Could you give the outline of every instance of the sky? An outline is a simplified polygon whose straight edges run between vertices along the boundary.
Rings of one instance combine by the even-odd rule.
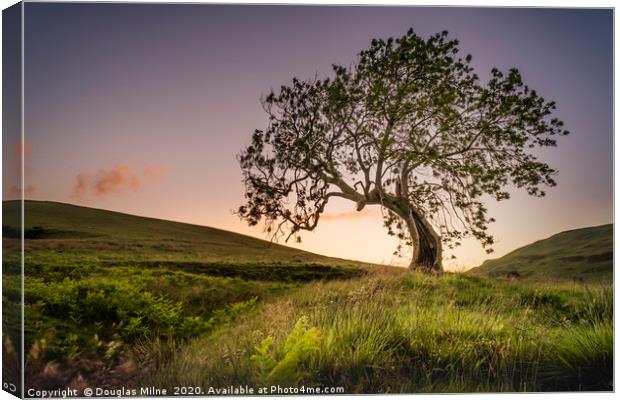
[[[261,96],[296,77],[303,79],[330,75],[332,64],[352,65],[358,52],[368,47],[371,39],[403,35],[410,27],[423,37],[446,29],[461,42],[461,52],[473,54],[473,63],[483,80],[494,66],[504,70],[517,66],[526,83],[546,98],[557,102],[557,115],[572,134],[559,138],[558,147],[539,152],[541,158],[559,171],[558,184],[545,198],[533,198],[515,189],[509,201],[488,203],[489,215],[498,220],[489,227],[496,240],[494,258],[563,230],[613,222],[613,107],[612,10],[530,9],[234,5],[25,3],[24,143],[4,144],[25,154],[25,190],[27,198],[64,202],[221,228],[266,239],[261,229],[247,227],[232,211],[242,204],[244,189],[236,156],[248,142],[252,130],[266,127],[267,117],[260,105]],[[362,213],[354,213],[355,205],[344,200],[331,202],[317,230],[302,234],[302,243],[290,245],[321,254],[378,263],[406,265],[408,260],[391,255],[398,242],[385,233],[379,209],[368,208]],[[448,269],[467,269],[491,257],[472,239],[454,252],[456,259],[444,262]],[[5,198],[12,193],[11,179],[4,179]]]

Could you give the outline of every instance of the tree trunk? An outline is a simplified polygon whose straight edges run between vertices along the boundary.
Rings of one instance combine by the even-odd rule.
[[[402,202],[392,209],[406,222],[412,244],[412,257],[408,268],[415,271],[421,271],[429,273],[443,273],[442,260],[442,250],[441,239],[429,222],[412,207],[408,204]]]
[[[419,219],[415,217],[410,217],[417,231],[417,240],[413,240],[415,236],[411,235],[414,250],[413,255],[409,267],[412,270],[418,270],[431,273],[443,273],[442,260],[442,249],[440,237],[435,232],[433,228],[424,220]],[[409,229],[411,234],[411,227]]]
[[[409,270],[438,274],[443,272],[442,259],[442,247],[441,238],[435,231],[431,224],[427,220],[409,201],[405,196],[401,195],[394,196],[386,195],[382,197],[376,194],[377,198],[372,198],[372,204],[380,204],[399,216],[406,224],[409,232],[412,245],[412,257],[409,266]],[[363,198],[358,200],[357,211],[361,211],[368,202]]]

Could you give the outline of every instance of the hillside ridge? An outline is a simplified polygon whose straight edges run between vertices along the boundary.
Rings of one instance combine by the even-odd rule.
[[[161,240],[171,245],[177,244],[198,256],[204,257],[206,262],[223,261],[233,256],[245,256],[249,262],[293,261],[304,262],[370,264],[318,254],[236,232],[208,226],[137,215],[122,212],[53,201],[25,200],[25,227],[27,231],[39,227],[43,228],[42,239],[91,240],[102,240],[106,238],[129,243],[146,240],[150,242]],[[3,204],[3,235],[7,237],[7,230],[18,230],[20,222],[19,200],[5,200]]]
[[[613,223],[595,226],[566,230],[537,241],[514,250],[502,257],[486,260],[479,266],[467,271],[473,274],[482,274],[497,277],[507,276],[518,277],[536,277],[547,276],[558,279],[585,280],[613,280]]]

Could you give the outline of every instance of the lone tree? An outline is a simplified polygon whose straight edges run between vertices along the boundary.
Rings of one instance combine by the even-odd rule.
[[[493,67],[487,83],[482,83],[471,65],[471,55],[459,57],[458,40],[450,39],[446,30],[424,40],[410,29],[404,37],[373,40],[369,49],[360,52],[356,63],[350,68],[333,65],[333,77],[303,81],[293,77],[292,83],[268,94],[262,101],[270,122],[265,130],[254,130],[251,144],[238,155],[246,188],[246,204],[239,207],[238,214],[252,226],[263,220],[272,237],[299,238],[299,231],[315,229],[329,200],[334,197],[352,200],[359,212],[367,205],[381,205],[387,230],[413,248],[410,269],[442,272],[442,245],[459,246],[461,238],[474,236],[489,253],[494,239],[488,232],[489,219],[482,199],[492,197],[499,201],[510,198],[506,187],[512,185],[524,189],[532,196],[544,196],[543,186],[554,186],[555,171],[528,151],[534,147],[556,146],[553,136],[567,134],[561,121],[551,116],[556,104],[545,100],[524,84],[517,68],[504,73]]]

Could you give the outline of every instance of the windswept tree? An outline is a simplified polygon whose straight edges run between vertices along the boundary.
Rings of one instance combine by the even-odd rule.
[[[471,65],[472,55],[459,56],[458,40],[450,39],[445,31],[425,39],[410,30],[402,38],[374,39],[369,49],[360,52],[356,63],[350,68],[334,65],[332,77],[302,81],[294,77],[292,84],[270,92],[262,101],[269,120],[267,129],[254,131],[251,143],[238,155],[246,188],[246,202],[237,213],[252,226],[264,221],[272,237],[299,238],[299,232],[315,230],[330,199],[336,197],[353,201],[358,212],[368,205],[379,205],[384,211],[385,224],[390,234],[396,235],[412,248],[410,269],[442,272],[442,246],[457,247],[463,238],[473,236],[490,252],[493,240],[487,225],[494,220],[488,216],[483,200],[493,198],[499,201],[509,198],[508,186],[517,186],[533,196],[544,196],[544,186],[554,186],[555,170],[532,154],[531,149],[556,145],[555,136],[567,134],[561,121],[551,116],[556,104],[546,101],[524,83],[518,69],[510,69],[506,74],[493,67],[487,81],[482,83]]]

